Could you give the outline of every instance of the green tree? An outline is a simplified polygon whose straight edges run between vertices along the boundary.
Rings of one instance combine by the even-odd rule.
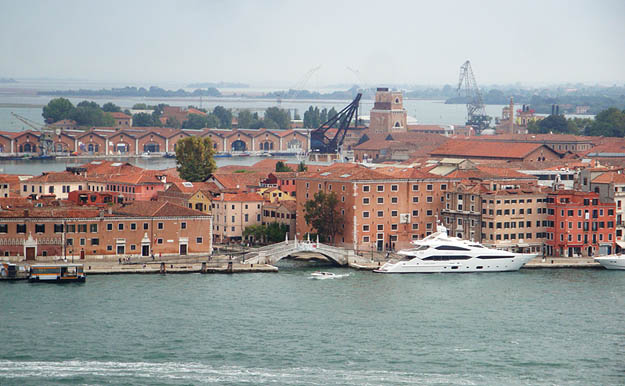
[[[297,172],[306,172],[308,169],[304,162],[305,161],[301,161],[298,165]]]
[[[288,129],[290,126],[290,119],[288,111],[277,107],[270,107],[266,109],[264,117],[265,123],[265,127],[269,128],[266,121],[269,120],[273,121],[281,129]]]
[[[147,110],[148,108],[148,106],[144,103],[137,103],[133,105],[132,109],[135,110]]]
[[[113,103],[111,102],[107,102],[109,103],[105,103],[102,107],[102,110],[105,112],[121,112],[121,108]]]
[[[200,182],[204,181],[213,173],[216,168],[216,164],[214,158],[215,153],[211,139],[207,137],[202,138],[193,136],[179,140],[176,145],[176,157],[177,169],[182,179],[192,182]]]
[[[528,132],[531,128],[531,133],[547,134],[548,133],[569,133],[569,127],[568,123],[566,119],[563,115],[557,115],[553,114],[539,121],[536,125],[532,125],[528,128]]]
[[[315,193],[314,198],[305,202],[304,211],[304,218],[307,224],[316,230],[317,234],[324,239],[330,240],[333,244],[336,236],[341,232],[344,219],[338,209],[338,198],[334,192],[327,194],[322,191]]]
[[[266,239],[269,243],[275,243],[279,242],[284,241],[287,233],[288,233],[288,229],[286,224],[282,224],[277,222],[273,222],[266,225],[265,229]]]
[[[114,126],[114,119],[103,111],[98,104],[92,101],[82,101],[70,112],[70,118],[76,121],[79,126]]]
[[[182,124],[182,129],[200,129],[205,127],[209,127],[207,125],[207,120],[206,116],[204,116],[197,114],[190,114],[187,118]]]
[[[176,128],[181,128],[181,123],[174,117],[168,117],[166,121],[166,125],[167,127]]]
[[[253,114],[248,110],[241,110],[238,115],[238,128],[245,129],[249,129],[254,120]]]
[[[243,238],[248,239],[252,238],[255,243],[261,242],[264,238],[266,233],[263,225],[257,224],[259,225],[250,225],[246,227],[243,231]]]
[[[622,111],[613,107],[602,111],[595,116],[595,120],[587,127],[585,131],[587,135],[596,136],[617,137],[621,137],[625,136],[625,110]]]
[[[278,172],[292,172],[293,170],[289,167],[282,161],[278,161],[275,166],[275,171]]]
[[[52,123],[61,120],[69,118],[71,113],[74,108],[73,104],[69,100],[65,98],[53,98],[47,105],[43,107],[42,115],[47,123]]]
[[[145,113],[141,112],[143,113],[138,113],[133,115],[133,117],[132,122],[134,127],[149,127],[154,125],[153,117],[151,114]]]
[[[216,127],[221,128],[232,128],[232,112],[224,107],[222,106],[216,106],[213,110],[213,114],[217,117],[218,123]]]

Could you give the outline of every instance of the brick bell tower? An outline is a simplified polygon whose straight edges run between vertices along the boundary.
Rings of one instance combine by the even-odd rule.
[[[400,92],[395,92],[391,91],[387,88],[377,88],[374,106],[370,113],[370,128],[375,133],[383,134],[397,132],[407,132],[407,113],[403,106],[403,94]]]

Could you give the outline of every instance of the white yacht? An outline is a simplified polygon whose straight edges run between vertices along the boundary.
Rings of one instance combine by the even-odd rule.
[[[604,268],[612,270],[625,270],[625,255],[610,255],[606,256],[599,257],[594,259],[594,261],[602,265]]]
[[[537,256],[537,254],[521,254],[487,248],[476,242],[448,236],[446,228],[439,224],[435,233],[421,240],[412,241],[414,248],[402,250],[398,252],[402,259],[390,261],[374,272],[385,273],[411,273],[480,272],[517,271],[525,264]]]

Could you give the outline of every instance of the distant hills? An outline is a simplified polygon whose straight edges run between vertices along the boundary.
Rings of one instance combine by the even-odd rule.
[[[192,83],[186,86],[188,88],[249,88],[249,85],[244,83],[230,82],[220,82],[216,83],[212,82],[201,82],[199,83]]]
[[[11,78],[0,78],[0,83],[17,83],[17,81],[15,79]]]
[[[217,88],[197,89],[191,92],[186,91],[182,89],[175,90],[167,90],[156,86],[152,86],[147,89],[142,87],[129,87],[94,90],[81,89],[77,90],[65,90],[43,91],[38,92],[39,95],[58,96],[73,96],[84,97],[93,96],[116,97],[186,97],[203,96],[218,97],[222,95]]]

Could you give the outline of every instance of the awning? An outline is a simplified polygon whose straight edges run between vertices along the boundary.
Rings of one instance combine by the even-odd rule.
[[[517,247],[529,247],[530,245],[526,243],[519,243],[518,242]]]
[[[616,241],[616,243],[620,248],[625,249],[625,241]]]

